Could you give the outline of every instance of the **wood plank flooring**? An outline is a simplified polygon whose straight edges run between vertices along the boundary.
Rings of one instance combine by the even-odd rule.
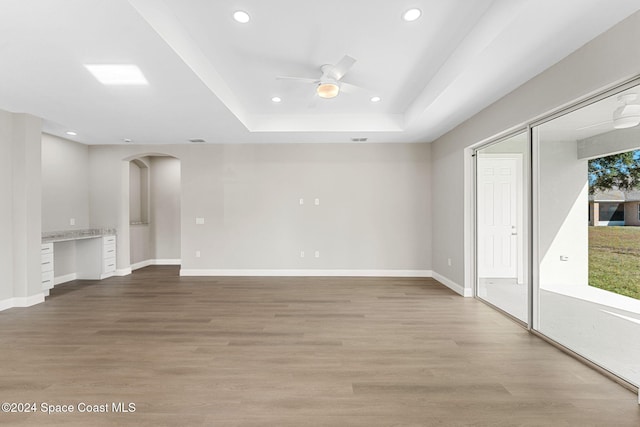
[[[56,287],[43,305],[0,312],[0,401],[73,405],[76,413],[0,413],[1,425],[50,426],[286,426],[640,426],[640,409],[635,395],[533,336],[507,318],[476,300],[461,298],[432,279],[345,278],[179,278],[177,267],[146,267],[127,277],[117,277],[98,282],[77,281]],[[109,413],[78,413],[78,404],[109,405]],[[135,413],[113,413],[111,402],[135,403]]]

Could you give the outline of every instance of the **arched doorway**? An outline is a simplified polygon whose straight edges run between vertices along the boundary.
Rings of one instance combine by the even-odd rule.
[[[128,202],[129,254],[131,269],[135,270],[150,265],[181,265],[181,221],[180,216],[181,182],[180,160],[173,156],[154,154],[136,156],[128,161],[129,174],[128,187]]]

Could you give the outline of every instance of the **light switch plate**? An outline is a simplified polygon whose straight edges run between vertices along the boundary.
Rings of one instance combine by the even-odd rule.
[[[201,217],[197,217],[196,220],[196,224],[199,225],[203,225],[205,223],[205,219]]]

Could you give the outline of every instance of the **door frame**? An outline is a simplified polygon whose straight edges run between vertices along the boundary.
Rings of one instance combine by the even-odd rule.
[[[532,327],[533,307],[533,280],[532,257],[534,248],[533,231],[532,202],[533,186],[532,173],[534,165],[532,161],[534,153],[533,138],[531,126],[527,125],[523,127],[517,126],[464,149],[465,191],[465,242],[465,282],[470,284],[470,295],[509,317],[514,321],[530,331]],[[523,155],[521,164],[522,168],[521,175],[523,179],[522,191],[523,209],[520,217],[523,222],[521,234],[524,240],[522,248],[523,266],[523,278],[527,287],[528,301],[527,310],[528,314],[526,323],[479,296],[479,287],[477,259],[477,247],[478,243],[477,226],[477,158],[480,151],[494,145],[505,141],[519,135],[524,135],[527,145],[525,153],[512,153]]]

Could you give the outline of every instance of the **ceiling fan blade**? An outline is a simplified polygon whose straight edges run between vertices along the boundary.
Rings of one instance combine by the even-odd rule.
[[[337,80],[342,79],[346,73],[355,63],[356,59],[346,54],[339,62],[334,65],[330,71],[331,77]]]
[[[360,86],[344,82],[340,82],[340,90],[346,93],[351,94],[360,91],[365,91],[370,92],[369,90]]]
[[[283,76],[277,76],[276,79],[281,80],[292,80],[305,82],[314,83],[318,83],[319,81],[318,79],[314,78],[301,77]]]
[[[600,126],[606,124],[613,124],[613,122],[612,120],[608,120],[606,121],[605,121],[589,125],[582,127],[576,129],[577,131],[584,130],[591,128]]]

